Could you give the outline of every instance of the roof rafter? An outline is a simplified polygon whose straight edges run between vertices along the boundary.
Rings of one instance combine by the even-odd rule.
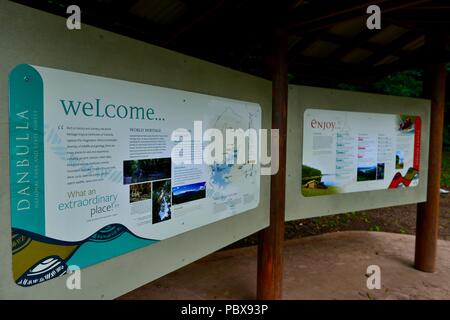
[[[404,34],[391,42],[391,43],[387,45],[382,49],[376,52],[363,61],[362,63],[369,66],[373,66],[374,65],[388,56],[393,55],[400,50],[405,46],[411,43],[421,37],[421,35],[415,31],[409,31]]]
[[[309,34],[296,43],[290,48],[289,49],[289,62],[296,60],[297,56],[300,55],[306,49],[312,45],[317,41],[324,35],[327,30],[321,30],[321,31],[314,33]]]
[[[345,6],[341,5],[342,1],[337,4],[330,6],[329,9],[324,12],[323,7],[310,8],[310,10],[303,10],[300,8],[293,13],[289,19],[286,28],[292,33],[305,33],[327,28],[337,23],[352,19],[358,17],[366,15],[366,10],[369,5],[379,5],[382,10],[382,14],[410,7],[432,1],[430,0],[379,0],[363,1],[359,1],[347,1]]]
[[[196,26],[210,18],[227,4],[230,0],[219,0],[212,4],[208,7],[204,9],[189,15],[177,24],[173,29],[161,42],[161,46],[167,46],[192,29]]]
[[[354,49],[359,48],[365,43],[375,34],[379,31],[377,30],[371,30],[366,28],[360,33],[353,38],[352,41],[342,45],[332,53],[329,57],[330,60],[340,60]]]

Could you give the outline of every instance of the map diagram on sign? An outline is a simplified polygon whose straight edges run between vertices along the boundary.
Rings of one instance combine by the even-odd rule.
[[[246,143],[245,148],[245,163],[238,162],[238,155],[237,144],[232,141],[226,140],[226,150],[224,150],[224,163],[215,163],[209,166],[209,195],[219,207],[234,211],[236,206],[242,202],[252,203],[258,200],[250,193],[246,196],[242,196],[242,191],[259,189],[259,167],[252,159],[251,155],[252,149],[249,145],[250,142]],[[227,130],[240,130],[244,135],[250,129],[254,128],[254,120],[258,115],[239,106],[235,107],[224,105],[223,110],[218,116],[210,119],[210,127],[220,130],[224,138],[227,137]],[[256,139],[253,143],[257,143]]]

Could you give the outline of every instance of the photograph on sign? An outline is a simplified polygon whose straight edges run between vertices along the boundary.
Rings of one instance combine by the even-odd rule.
[[[306,197],[365,191],[418,186],[419,180],[421,118],[419,116],[339,111],[315,109],[306,109],[304,113],[303,148],[303,156],[301,172],[301,194]]]
[[[260,167],[258,163],[204,163],[202,153],[207,144],[193,122],[201,121],[203,131],[212,128],[221,131],[232,128],[245,130],[261,128],[261,110],[258,104],[136,83],[23,64],[17,66],[11,71],[9,80],[10,100],[10,158],[13,274],[16,284],[26,287],[37,284],[66,273],[68,266],[75,265],[82,268],[255,208],[259,205]],[[179,146],[190,146],[182,149],[194,152],[182,155],[194,161],[180,162],[173,158],[173,148]],[[228,159],[234,159],[236,151],[228,144],[224,156]],[[183,139],[173,134],[183,129]]]

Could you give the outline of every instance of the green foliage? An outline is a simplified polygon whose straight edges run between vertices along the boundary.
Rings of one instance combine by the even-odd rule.
[[[450,187],[450,152],[444,152],[443,154],[442,165],[441,182],[441,186]]]
[[[306,197],[317,196],[328,195],[335,194],[339,193],[339,189],[336,187],[328,187],[325,189],[313,189],[303,188],[301,189],[302,195]]]
[[[423,78],[422,71],[414,69],[415,70],[408,70],[392,74],[386,77],[374,85],[375,89],[380,92],[391,95],[411,97],[421,97],[423,89]]]
[[[127,176],[131,176],[133,172],[133,165],[135,161],[131,162],[133,161],[125,161],[124,164],[124,175]]]
[[[444,148],[446,151],[450,151],[450,124],[447,123],[444,127],[444,138],[443,136],[444,141],[443,142]],[[447,107],[448,108],[449,108],[448,104]]]
[[[361,88],[357,86],[351,84],[345,83],[339,83],[338,85],[337,83],[337,88],[341,90],[356,91],[361,91]]]
[[[422,97],[423,89],[423,71],[416,69],[393,73],[375,84],[374,87],[378,92],[391,95],[411,97]],[[443,146],[445,150],[450,150],[450,112],[447,112],[445,119],[444,134],[444,141]],[[450,64],[448,64],[447,69],[450,73]],[[449,104],[447,104],[446,108],[448,111]]]
[[[302,182],[303,184],[308,182],[309,181],[314,180],[321,181],[322,173],[319,169],[314,168],[304,165],[302,167]]]
[[[292,82],[292,81],[295,77],[293,74],[289,73],[288,74],[288,81],[289,83]]]

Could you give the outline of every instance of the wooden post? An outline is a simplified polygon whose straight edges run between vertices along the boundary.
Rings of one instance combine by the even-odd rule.
[[[287,75],[288,59],[288,39],[286,31],[278,29],[274,32],[272,63],[272,129],[279,129],[279,169],[277,174],[271,176],[270,205],[270,226],[259,233],[258,252],[257,293],[257,299],[269,299],[273,300],[282,298],[283,258],[285,205],[286,151],[287,123],[287,113],[288,79]]]
[[[425,272],[435,272],[435,266],[438,234],[439,228],[440,202],[440,184],[442,157],[445,97],[446,64],[439,60],[439,55],[445,50],[445,37],[437,32],[427,34],[426,39],[426,48],[428,61],[426,82],[424,86],[425,95],[431,99],[430,130],[429,151],[427,202],[419,203],[417,207],[417,220],[416,235],[415,258],[415,268]]]

